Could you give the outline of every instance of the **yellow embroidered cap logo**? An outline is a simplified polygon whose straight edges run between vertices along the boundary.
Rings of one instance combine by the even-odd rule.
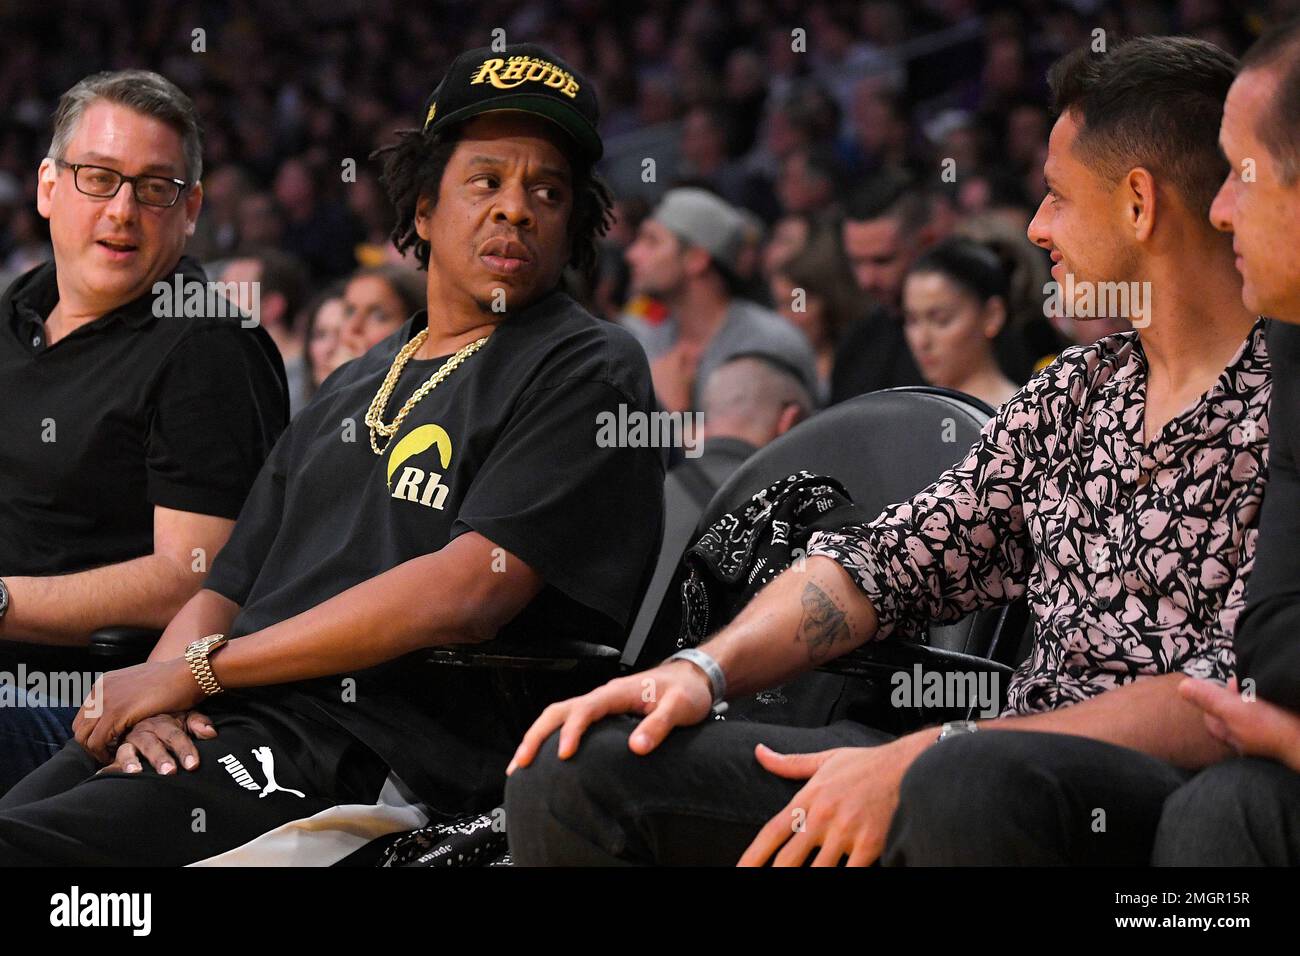
[[[538,82],[570,97],[575,98],[580,87],[573,75],[548,61],[529,56],[512,56],[508,59],[489,58],[480,65],[470,81],[471,85],[487,82],[499,89],[512,89],[524,83]]]
[[[402,467],[407,460],[432,448],[436,448],[441,467],[444,471],[449,467],[452,456],[452,444],[448,433],[439,425],[427,424],[415,428],[395,443],[388,456],[386,479],[392,498],[411,501],[429,507],[442,510],[450,488],[441,483],[442,474],[410,465]],[[403,470],[394,488],[393,476],[399,467]]]
[[[557,55],[536,44],[522,43],[495,49],[486,46],[469,50],[455,57],[417,115],[423,122],[423,132],[432,135],[486,112],[512,111],[535,114],[560,127],[577,147],[576,157],[586,162],[596,163],[604,153],[599,130],[599,107],[594,86]]]

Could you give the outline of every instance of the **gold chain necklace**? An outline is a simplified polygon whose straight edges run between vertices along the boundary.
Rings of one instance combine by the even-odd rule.
[[[452,356],[425,382],[416,390],[403,406],[391,424],[384,424],[382,420],[383,413],[390,399],[392,391],[410,357],[423,345],[428,336],[428,328],[422,330],[406,345],[400,350],[370,406],[364,419],[369,429],[371,447],[377,455],[381,455],[413,407],[438,385],[467,358],[483,346],[489,337],[484,336],[462,348]],[[386,438],[384,449],[379,448],[376,434]]]

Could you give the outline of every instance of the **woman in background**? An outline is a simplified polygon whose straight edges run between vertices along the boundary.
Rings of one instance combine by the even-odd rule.
[[[304,308],[304,364],[306,370],[304,404],[313,397],[323,381],[342,363],[342,356],[338,348],[339,334],[343,324],[345,311],[343,296],[345,283],[341,281],[332,284],[315,296]]]
[[[395,331],[417,311],[426,308],[425,275],[405,265],[389,264],[359,270],[348,278],[343,294],[344,318],[339,334],[340,364],[363,354]]]
[[[1008,378],[1018,384],[1023,384],[1054,360],[1063,349],[1077,343],[1058,328],[1053,317],[1047,314],[1048,291],[1045,287],[1051,280],[1049,259],[1045,252],[1028,240],[1025,230],[1034,210],[1007,210],[978,213],[967,216],[957,224],[953,234],[977,241],[997,253],[1007,277],[1007,318],[1004,329],[995,342],[999,363]]]
[[[865,315],[869,304],[859,290],[836,242],[834,232],[827,227],[812,233],[801,250],[774,270],[770,278],[769,287],[773,308],[804,333],[814,351],[818,378],[815,399],[820,408],[830,403],[830,378],[837,346],[846,327]]]
[[[979,398],[996,409],[1019,389],[999,367],[995,341],[1007,322],[1008,277],[1000,257],[988,247],[969,239],[953,238],[924,253],[909,270],[903,286],[904,334],[926,383],[951,388]]]

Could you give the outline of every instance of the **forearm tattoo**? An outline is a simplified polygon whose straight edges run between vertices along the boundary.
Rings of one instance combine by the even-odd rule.
[[[831,656],[834,645],[850,641],[850,633],[845,612],[830,595],[813,582],[807,582],[801,597],[803,614],[795,635],[795,642],[806,644],[810,662],[819,663]]]

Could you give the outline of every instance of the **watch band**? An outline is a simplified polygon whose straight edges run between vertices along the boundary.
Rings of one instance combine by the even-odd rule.
[[[705,652],[696,648],[688,648],[675,652],[665,662],[679,659],[688,661],[703,671],[709,682],[715,708],[724,703],[726,698],[726,679],[722,669],[715,659]]]
[[[966,720],[944,722],[936,741],[942,741],[948,738],[976,733],[979,725],[974,721]]]
[[[210,654],[227,641],[226,635],[214,634],[193,641],[187,648],[184,655],[193,676],[206,698],[223,691],[224,689],[216,678],[210,666]]]

